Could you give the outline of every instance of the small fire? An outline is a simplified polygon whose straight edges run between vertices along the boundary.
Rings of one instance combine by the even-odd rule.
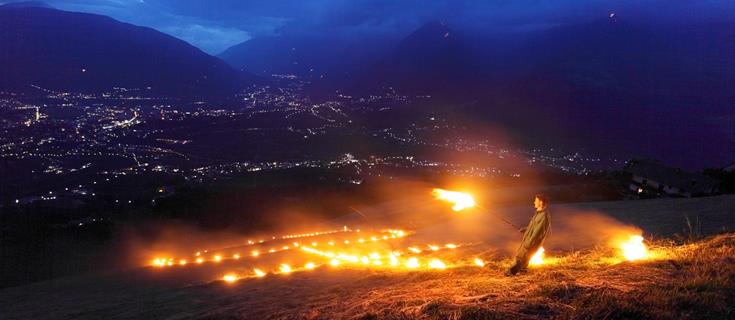
[[[461,192],[451,191],[436,188],[431,192],[437,199],[442,200],[449,202],[453,204],[452,209],[457,212],[469,208],[474,207],[476,203],[472,196],[470,194]]]
[[[223,278],[224,281],[228,283],[232,283],[238,280],[238,276],[234,274],[226,274]]]
[[[253,268],[253,271],[256,277],[262,277],[266,276],[266,273],[259,269],[255,268],[254,270]]]
[[[648,251],[646,245],[643,243],[644,239],[641,235],[633,235],[626,241],[621,244],[620,247],[625,258],[629,261],[633,261],[645,259],[648,257]]]
[[[533,255],[529,261],[530,266],[531,265],[539,265],[544,264],[544,253],[545,251],[543,247],[540,247],[534,255]]]
[[[291,267],[287,264],[281,264],[279,268],[279,271],[282,273],[287,274],[291,272],[292,271]]]
[[[418,268],[420,265],[418,259],[414,257],[407,259],[406,266],[408,268]]]
[[[446,264],[440,260],[438,259],[432,259],[429,263],[429,267],[433,269],[444,269],[446,268]]]
[[[480,267],[484,267],[485,266],[485,262],[481,259],[479,258],[475,258],[474,260],[474,264]]]

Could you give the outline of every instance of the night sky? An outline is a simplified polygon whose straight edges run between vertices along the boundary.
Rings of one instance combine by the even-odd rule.
[[[318,0],[260,0],[256,1],[240,0],[48,0],[47,4],[58,9],[107,15],[124,22],[150,27],[182,39],[211,54],[217,54],[231,46],[255,37],[303,33],[327,33],[344,36],[375,35],[384,34],[405,35],[429,20],[441,20],[456,28],[474,29],[485,32],[520,32],[597,19],[613,13],[630,18],[656,23],[690,23],[702,20],[732,19],[735,8],[735,1],[639,1],[635,0],[613,1],[580,0],[570,1],[511,0],[495,1],[452,0],[430,1],[413,0],[401,1],[373,0],[350,0],[340,1]]]

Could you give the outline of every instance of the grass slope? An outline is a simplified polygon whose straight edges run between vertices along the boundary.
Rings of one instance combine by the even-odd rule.
[[[464,267],[441,271],[397,272],[357,270],[319,270],[285,276],[271,275],[262,279],[242,280],[234,284],[226,284],[220,281],[202,284],[184,284],[176,282],[147,282],[142,272],[115,276],[71,278],[0,291],[1,319],[122,319],[126,318],[171,319],[197,318],[212,319],[531,319],[544,318],[577,319],[629,318],[644,319],[732,319],[735,315],[735,234],[729,233],[686,244],[657,243],[652,246],[655,260],[610,264],[611,249],[601,248],[572,252],[554,259],[551,265],[531,269],[528,273],[515,277],[505,277],[503,273],[510,260],[499,260],[484,268]]]

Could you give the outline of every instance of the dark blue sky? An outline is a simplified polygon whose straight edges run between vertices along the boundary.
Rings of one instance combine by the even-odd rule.
[[[442,20],[457,28],[474,28],[489,31],[508,32],[542,28],[600,18],[612,12],[635,19],[654,21],[685,23],[703,19],[732,19],[732,14],[735,10],[735,1],[685,0],[655,0],[651,1],[629,0],[583,0],[561,1],[525,0],[502,0],[490,1],[456,0],[425,1],[417,0],[391,1],[379,0],[134,0],[47,0],[48,4],[58,9],[103,14],[128,23],[151,27],[182,39],[211,54],[217,54],[230,46],[254,37],[286,33],[315,32],[344,35],[389,33],[401,35],[409,32],[429,20]]]

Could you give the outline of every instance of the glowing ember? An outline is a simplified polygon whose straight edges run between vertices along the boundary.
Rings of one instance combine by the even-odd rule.
[[[450,249],[454,249],[457,248],[457,245],[453,244],[446,244],[445,247]]]
[[[451,191],[435,188],[432,192],[437,199],[442,200],[449,202],[453,204],[452,209],[455,211],[461,211],[468,208],[474,207],[476,203],[472,196],[470,194],[461,192]]]
[[[648,251],[646,245],[643,243],[644,239],[641,235],[632,235],[627,241],[622,243],[620,247],[625,258],[629,261],[633,261],[640,260],[644,259],[648,257]]]
[[[408,250],[415,253],[420,253],[423,251],[419,249],[414,247],[409,247]]]
[[[439,247],[435,245],[428,245],[429,249],[433,251],[438,251],[439,249]]]
[[[256,268],[257,269],[253,269],[253,271],[256,277],[263,277],[267,274],[261,270]]]
[[[484,267],[485,266],[485,262],[481,259],[479,258],[475,258],[474,260],[474,264],[480,267]]]
[[[418,259],[414,257],[407,259],[406,266],[408,268],[418,268],[420,265]]]
[[[214,261],[216,262],[220,262],[222,259],[223,258],[219,255],[215,255],[214,257]]]
[[[282,273],[287,274],[291,272],[292,271],[291,267],[287,264],[281,264],[279,268],[279,271]]]
[[[305,265],[305,269],[310,270],[314,269],[317,266],[314,263],[310,262]]]
[[[259,256],[259,252],[257,251],[252,251],[251,254],[253,257],[257,257]]]
[[[161,267],[165,265],[165,259],[157,258],[153,260],[152,263],[153,266]]]
[[[432,259],[429,263],[429,267],[433,269],[445,269],[446,267],[445,263],[438,259]]]
[[[330,261],[330,265],[334,266],[338,266],[342,263],[337,259],[333,259]]]
[[[179,262],[180,265],[185,265],[187,264],[187,260],[181,259]]]
[[[197,258],[196,261],[196,263],[200,264],[204,262],[204,259],[202,258]]]
[[[238,279],[237,275],[233,274],[228,274],[223,277],[223,280],[228,283],[232,283],[238,280]]]
[[[395,255],[391,253],[389,256],[389,258],[391,266],[397,266],[399,264],[398,259]]]
[[[544,263],[544,259],[543,261],[545,251],[543,247],[540,247],[537,252],[533,255],[529,261],[529,265],[540,265]]]
[[[239,260],[240,256],[239,254],[235,254],[234,253],[233,258],[237,260],[238,258]]]

